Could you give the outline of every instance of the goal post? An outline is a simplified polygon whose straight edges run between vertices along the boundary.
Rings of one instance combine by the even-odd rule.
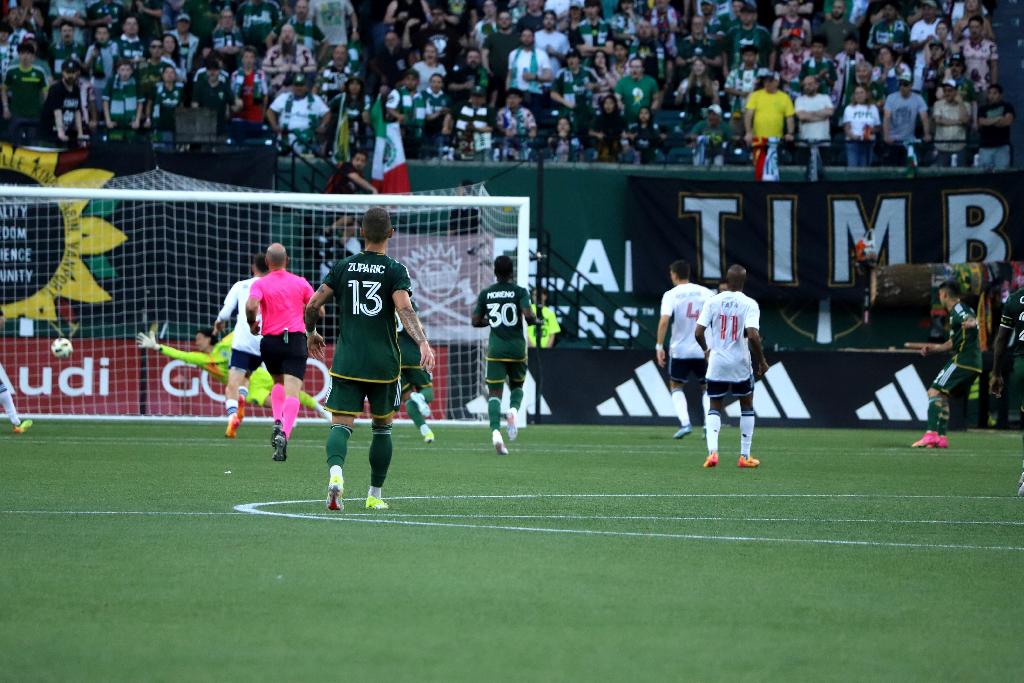
[[[415,300],[438,357],[433,418],[471,422],[485,417],[484,378],[486,331],[470,327],[469,319],[477,293],[493,281],[492,259],[503,252],[515,258],[517,284],[529,285],[530,198],[489,196],[482,184],[423,194],[395,195],[329,195],[259,191],[204,182],[159,171],[110,179],[104,187],[0,186],[0,310],[9,321],[0,351],[0,379],[11,389],[23,414],[124,419],[156,417],[211,418],[223,415],[223,384],[215,367],[203,368],[204,339],[196,332],[211,327],[233,282],[247,277],[253,254],[278,240],[289,248],[290,268],[317,286],[331,263],[359,250],[358,227],[362,214],[373,205],[388,208],[396,228],[388,253],[408,266]],[[322,403],[329,388],[328,364],[310,358],[306,391]],[[56,358],[49,345],[58,336],[71,337],[75,352],[67,359]],[[162,352],[136,348],[135,334],[152,331],[164,348]],[[322,325],[330,344],[337,329],[336,315],[330,310]],[[249,404],[250,416],[269,416],[269,399],[265,408]],[[302,417],[315,418],[315,411],[303,409]]]

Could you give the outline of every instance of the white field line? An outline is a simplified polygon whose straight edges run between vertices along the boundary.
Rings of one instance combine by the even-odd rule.
[[[253,503],[235,506],[236,510],[252,514],[305,520],[309,519],[358,523],[385,524],[405,526],[478,529],[532,533],[592,536],[671,539],[732,542],[749,542],[783,544],[796,544],[915,549],[1024,551],[1024,546],[989,546],[983,545],[894,542],[842,539],[795,538],[763,536],[720,535],[574,529],[445,522],[416,521],[379,516],[375,517],[346,515],[302,514],[276,512],[260,509],[264,506],[320,502],[316,501],[275,501],[277,502]]]

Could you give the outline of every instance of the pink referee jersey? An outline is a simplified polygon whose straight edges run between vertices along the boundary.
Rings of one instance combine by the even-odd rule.
[[[284,270],[274,270],[254,282],[249,291],[249,298],[259,301],[262,320],[262,335],[281,335],[286,329],[292,333],[305,333],[304,312],[305,305],[315,292],[306,279]]]

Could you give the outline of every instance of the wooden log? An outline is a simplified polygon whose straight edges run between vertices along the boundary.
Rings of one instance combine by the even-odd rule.
[[[931,304],[932,274],[931,264],[903,264],[901,265],[879,265],[872,270],[870,284],[870,300],[872,307],[884,308],[915,307],[927,306]]]

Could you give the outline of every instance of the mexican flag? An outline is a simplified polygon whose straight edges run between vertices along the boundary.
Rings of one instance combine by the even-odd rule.
[[[384,108],[382,98],[378,96],[371,110],[371,120],[375,134],[375,144],[371,178],[372,185],[381,193],[409,193],[411,190],[399,123],[384,123]]]

